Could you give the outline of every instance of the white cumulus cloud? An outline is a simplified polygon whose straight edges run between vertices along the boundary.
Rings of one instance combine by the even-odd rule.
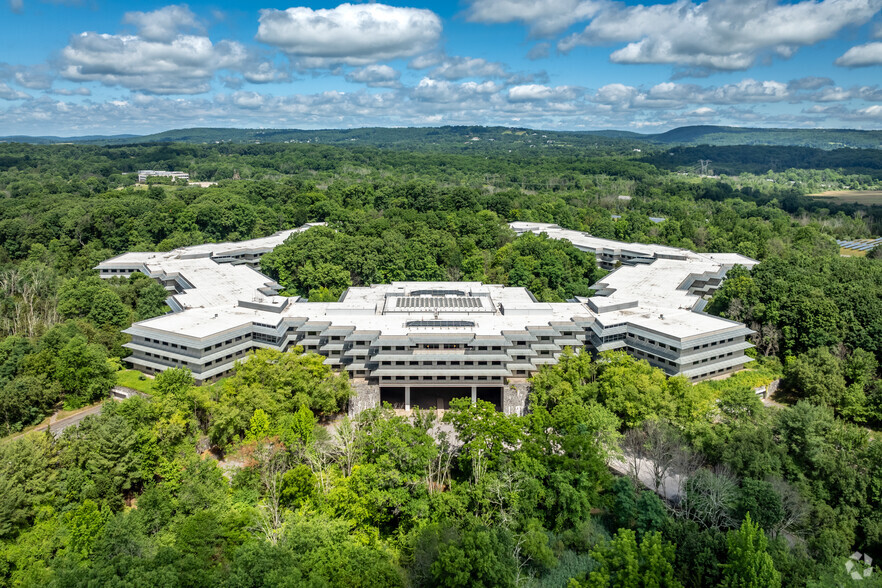
[[[576,88],[568,86],[563,86],[551,87],[540,84],[524,84],[509,88],[508,93],[508,100],[512,102],[525,102],[548,101],[558,102],[563,101],[573,101],[580,93]]]
[[[187,5],[172,5],[150,12],[143,12],[135,11],[125,13],[123,23],[135,25],[140,38],[150,41],[171,42],[180,33],[198,27],[196,16]]]
[[[882,42],[874,42],[853,47],[835,61],[835,65],[846,67],[861,67],[878,65],[882,65]]]
[[[799,47],[811,45],[834,36],[845,27],[864,25],[882,8],[882,0],[805,0],[780,4],[777,0],[709,0],[700,4],[687,0],[678,0],[669,4],[627,6],[620,2],[599,12],[582,32],[571,35],[559,42],[558,49],[567,52],[578,46],[627,44],[610,55],[611,62],[628,64],[669,64],[718,70],[742,70],[751,67],[760,55],[771,54],[786,58],[792,55]]]
[[[290,72],[285,69],[281,69],[270,61],[259,61],[253,56],[249,56],[242,65],[241,69],[244,79],[251,83],[260,84],[278,82],[290,81],[291,77]]]
[[[46,91],[51,94],[62,96],[90,96],[91,92],[88,88],[80,86],[75,88],[59,88]]]
[[[399,86],[400,72],[387,65],[369,65],[346,74],[345,79],[350,82],[363,83],[371,87],[386,87],[393,88]]]
[[[240,91],[233,93],[231,97],[232,101],[235,105],[243,108],[254,109],[261,107],[264,103],[264,97],[259,93],[247,91]]]
[[[466,100],[495,94],[502,88],[493,81],[487,81],[480,83],[470,81],[461,83],[457,83],[445,80],[436,80],[425,76],[411,92],[411,96],[416,100],[423,102],[438,103],[460,103]]]
[[[460,57],[449,57],[431,72],[431,77],[453,80],[473,77],[484,78],[501,78],[509,75],[504,64],[496,62],[490,62],[482,58]]]
[[[609,4],[608,0],[472,0],[471,5],[467,11],[467,19],[473,22],[496,23],[521,22],[529,27],[531,35],[535,37],[544,37],[559,33],[575,23],[586,21],[593,17],[604,7]]]
[[[240,67],[248,58],[247,52],[241,43],[222,41],[214,45],[207,36],[179,35],[170,42],[149,41],[133,35],[116,35],[87,32],[72,38],[70,44],[61,51],[62,64],[61,75],[69,80],[82,82],[95,81],[110,86],[116,85],[143,92],[159,94],[195,94],[210,90],[210,81],[218,69]]]
[[[304,67],[325,67],[336,64],[365,65],[393,59],[409,57],[430,51],[438,44],[442,30],[441,19],[431,10],[391,6],[375,3],[358,5],[346,3],[331,9],[313,9],[306,7],[296,7],[285,10],[266,9],[261,11],[256,39],[280,49],[298,60]]]
[[[4,83],[0,83],[0,99],[9,101],[27,99],[32,98],[29,94],[16,90],[10,87]]]

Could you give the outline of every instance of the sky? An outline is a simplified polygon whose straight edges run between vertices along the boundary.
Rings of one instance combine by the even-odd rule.
[[[364,3],[197,0],[188,4],[94,0],[0,0],[0,91],[0,136],[18,134],[41,135],[139,134],[194,127],[297,128],[308,129],[383,126],[493,125],[563,130],[618,129],[650,133],[696,124],[766,127],[882,129],[882,0],[688,0],[642,4],[628,0],[480,0]]]

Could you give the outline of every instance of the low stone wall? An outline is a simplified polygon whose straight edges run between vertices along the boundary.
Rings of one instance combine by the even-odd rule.
[[[529,382],[525,379],[511,379],[503,390],[503,412],[506,414],[513,414],[522,417],[525,411],[529,392]]]
[[[140,396],[145,398],[149,397],[149,395],[128,387],[118,385],[111,388],[111,398],[123,400],[136,396]]]
[[[370,385],[365,379],[358,378],[350,380],[350,384],[355,394],[350,400],[348,413],[350,417],[356,416],[364,410],[380,406],[380,390],[379,386]]]
[[[768,399],[772,397],[775,393],[780,384],[781,379],[776,379],[771,382],[765,386],[761,386],[754,388],[755,393],[759,396],[764,399]]]

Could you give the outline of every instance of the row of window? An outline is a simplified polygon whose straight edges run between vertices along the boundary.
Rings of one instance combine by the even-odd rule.
[[[251,339],[251,334],[239,336],[201,349],[191,348],[186,346],[177,344],[162,340],[144,337],[144,342],[148,343],[152,343],[173,349],[178,349],[182,351],[200,351],[204,353],[220,348],[224,346],[250,339]],[[255,334],[256,339],[259,334]]]
[[[502,377],[498,376],[463,376],[456,375],[452,376],[382,376],[381,381],[387,382],[390,381],[475,381],[501,381]]]
[[[235,353],[228,354],[223,357],[219,357],[212,361],[205,364],[206,367],[216,364],[227,362],[234,359],[238,359],[246,355],[253,350],[257,350],[257,347],[250,347],[239,351]]]
[[[696,346],[689,348],[684,348],[683,351],[689,351],[702,349],[710,347],[714,347],[720,345],[733,342],[735,338],[733,337],[725,340],[715,341],[698,346]]]
[[[246,335],[241,335],[202,349],[202,353],[211,351],[246,340],[251,339],[278,346],[281,340],[277,337],[260,333],[253,333]],[[623,340],[630,338],[657,346],[663,349],[678,350],[673,346],[641,336],[628,333],[619,334],[603,336],[602,342],[606,343]],[[453,344],[427,343],[419,345],[415,349],[466,349],[465,345]],[[143,341],[187,352],[189,347],[157,339],[153,339],[145,337]],[[724,340],[716,341],[689,348],[684,348],[683,351],[703,349],[733,342],[735,337]],[[383,351],[407,351],[413,348],[405,346],[392,346],[388,345],[378,348]],[[502,346],[480,346],[473,348],[478,351],[502,351]],[[342,341],[344,336],[331,336],[330,341]],[[540,351],[540,355],[552,355],[552,350]],[[538,340],[543,341],[551,340],[551,336],[541,336]],[[319,332],[305,332],[306,337],[313,336]],[[526,346],[527,341],[519,341],[514,344]],[[655,358],[650,353],[646,357]],[[663,364],[667,361],[659,359]],[[313,345],[308,347],[316,349]]]
[[[167,341],[157,339],[153,339],[145,337],[144,341],[148,343],[154,343],[165,347],[169,347],[175,349],[179,349],[183,351],[187,351],[190,349],[185,346],[167,342]]]
[[[414,347],[400,346],[382,346],[378,348],[382,351],[407,351],[413,349],[426,349],[430,350],[443,349],[469,349],[467,346],[458,344],[439,344],[430,343],[426,344],[421,344]],[[502,351],[502,346],[479,346],[470,348],[479,351]]]
[[[175,367],[186,367],[195,371],[200,371],[213,365],[238,359],[246,355],[251,351],[257,349],[253,347],[249,347],[235,353],[231,353],[202,364],[187,362],[182,362],[181,360],[156,353],[148,352],[144,352],[144,356],[148,358],[161,360],[173,365]]]
[[[703,373],[695,377],[695,379],[699,379],[708,377],[716,375],[720,375],[731,372],[736,368],[730,367],[728,368],[724,368]]]
[[[723,340],[715,341],[692,347],[685,347],[680,350],[678,350],[675,346],[656,341],[646,337],[628,333],[628,338],[636,339],[641,342],[646,342],[663,349],[669,349],[673,351],[685,352],[703,349],[733,342],[735,338],[734,337]],[[604,337],[604,342],[607,342],[607,337]],[[618,340],[613,338],[612,340]]]
[[[683,364],[684,368],[687,367],[693,367],[720,359],[733,356],[735,352],[729,352],[729,353],[707,358],[687,364]]]
[[[678,349],[672,345],[668,345],[664,343],[647,338],[642,336],[636,335],[629,333],[628,336],[630,338],[635,338],[641,342],[646,342],[659,347],[663,349],[670,349],[675,351]]]
[[[656,362],[664,365],[677,366],[676,362],[654,355],[654,354],[645,352],[641,350],[628,347],[626,349],[628,353],[637,357],[641,358],[645,358]]]
[[[403,361],[384,361],[379,364],[385,366],[419,366],[423,367],[450,366],[486,366],[490,365],[495,366],[502,366],[502,361],[493,361],[491,362],[483,361],[426,361],[422,362],[418,361],[411,361],[407,362]]]

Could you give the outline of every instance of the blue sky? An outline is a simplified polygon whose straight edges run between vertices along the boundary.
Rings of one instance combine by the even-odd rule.
[[[253,2],[126,3],[101,0],[4,0],[0,10],[0,135],[39,134],[68,135],[151,132],[195,126],[310,128],[475,124],[580,130],[612,128],[654,133],[690,123],[769,127],[839,127],[874,129],[882,127],[882,0],[689,0],[642,4],[609,0],[464,0],[460,2],[308,3]]]

